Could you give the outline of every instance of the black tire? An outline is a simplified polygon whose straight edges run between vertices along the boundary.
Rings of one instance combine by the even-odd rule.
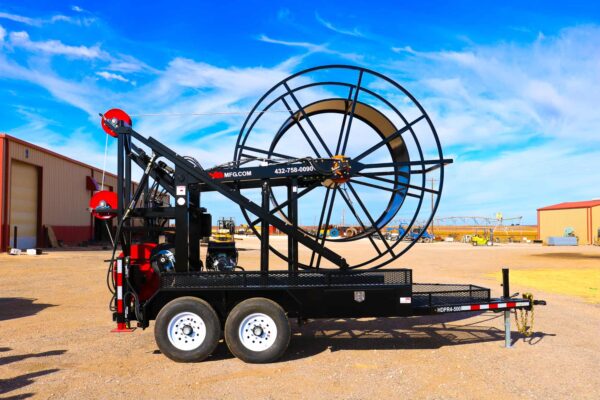
[[[264,298],[252,298],[244,301],[235,306],[227,318],[225,325],[224,334],[227,345],[233,355],[245,362],[252,363],[266,363],[275,361],[283,355],[289,344],[291,336],[291,330],[289,321],[282,307],[274,301]],[[276,334],[274,339],[270,342],[270,322],[263,320],[262,324],[258,322],[261,335],[256,336],[252,332],[248,335],[254,335],[243,340],[240,336],[240,330],[243,324],[247,326],[253,322],[244,323],[248,319],[261,314],[267,316],[274,324],[276,328]],[[254,338],[258,341],[262,338],[269,347],[264,349],[259,350],[248,348],[245,342],[249,343]],[[259,316],[254,318],[261,322],[261,317]]]
[[[181,297],[170,302],[162,308],[156,319],[154,332],[156,342],[161,352],[170,359],[179,362],[188,362],[201,361],[210,355],[216,347],[221,337],[221,326],[220,321],[215,311],[206,301],[193,297]],[[202,322],[205,330],[204,338],[199,346],[192,348],[195,340],[201,338]],[[180,327],[176,325],[183,320],[185,324],[188,319],[190,325]],[[182,341],[178,348],[170,341]],[[183,330],[187,328],[193,331],[186,335]],[[192,315],[185,314],[195,314],[202,321],[200,322]],[[187,344],[189,339],[189,347]]]

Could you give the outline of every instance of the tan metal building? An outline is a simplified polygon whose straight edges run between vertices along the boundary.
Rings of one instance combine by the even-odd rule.
[[[106,227],[95,221],[87,209],[89,200],[95,190],[99,190],[102,177],[102,170],[5,134],[0,134],[0,251],[5,251],[9,246],[13,246],[15,227],[17,227],[17,248],[46,247],[48,244],[48,228],[50,227],[59,241],[72,245],[106,237]],[[105,190],[116,188],[116,175],[105,173]]]
[[[600,227],[600,200],[590,200],[592,201],[566,202],[537,209],[538,221],[538,238],[546,243],[549,236],[563,236],[567,228],[573,229],[575,235],[578,239],[578,244],[597,244],[598,242]]]

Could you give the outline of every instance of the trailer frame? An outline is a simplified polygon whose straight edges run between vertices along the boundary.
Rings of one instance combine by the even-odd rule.
[[[281,306],[289,317],[304,319],[342,317],[347,318],[431,315],[458,312],[479,312],[487,310],[505,313],[506,346],[510,348],[510,310],[531,309],[534,303],[528,299],[511,297],[509,292],[508,269],[503,275],[504,292],[502,298],[491,298],[490,289],[470,284],[433,284],[413,283],[411,269],[350,270],[344,258],[298,230],[297,210],[298,190],[318,183],[325,171],[332,169],[332,159],[294,160],[295,168],[282,168],[274,165],[246,168],[235,165],[208,171],[196,162],[180,155],[152,137],[146,138],[121,121],[106,121],[118,138],[117,207],[108,211],[116,213],[118,223],[115,245],[120,242],[122,254],[110,260],[115,287],[113,320],[117,322],[116,332],[131,331],[131,321],[137,321],[137,327],[147,328],[167,303],[182,297],[190,296],[204,300],[214,309],[224,326],[230,311],[243,301],[258,297],[272,300]],[[214,190],[258,217],[262,224],[259,271],[203,272],[200,257],[200,239],[210,226],[210,217],[200,205],[200,193]],[[173,273],[161,273],[158,289],[150,298],[140,302],[138,291],[130,278],[137,273],[139,263],[148,261],[131,255],[136,242],[158,243],[158,236],[167,232],[174,234],[176,259]],[[274,271],[269,269],[269,224],[288,236],[288,270]],[[298,261],[298,243],[337,265],[337,269],[301,270]],[[268,207],[269,186],[287,186],[288,200],[279,207],[289,207],[288,222],[278,218]],[[158,207],[145,203],[150,177],[175,199],[175,206]],[[262,188],[262,203],[257,205],[239,192],[245,188]],[[145,170],[138,187],[132,192],[132,164]],[[159,226],[151,222],[156,218],[175,219],[175,227]],[[424,168],[441,168],[453,160],[443,159],[432,165],[417,164]],[[348,159],[348,171],[360,171],[361,165]],[[133,139],[152,150],[151,156],[134,144]],[[144,220],[142,227],[131,223],[135,218]],[[166,159],[172,166],[167,165],[160,159]],[[546,304],[539,300],[534,304]]]

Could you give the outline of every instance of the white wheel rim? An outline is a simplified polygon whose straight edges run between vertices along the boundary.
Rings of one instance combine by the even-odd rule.
[[[259,352],[269,349],[274,343],[277,337],[277,328],[273,319],[267,315],[262,313],[254,313],[245,317],[239,328],[239,337],[243,345],[249,350]]]
[[[199,347],[204,341],[206,337],[206,326],[202,318],[196,314],[191,312],[182,312],[173,317],[170,321],[167,328],[168,338],[171,344],[179,350],[190,351]]]

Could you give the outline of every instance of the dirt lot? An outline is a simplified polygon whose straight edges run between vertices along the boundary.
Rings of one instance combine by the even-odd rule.
[[[0,397],[16,399],[31,398],[77,399],[84,398],[172,398],[176,396],[191,399],[332,399],[424,398],[429,399],[533,399],[600,399],[600,306],[594,299],[600,285],[596,278],[600,263],[600,247],[551,248],[534,245],[509,245],[475,248],[460,243],[419,244],[393,266],[413,268],[415,282],[475,283],[492,288],[494,295],[500,295],[499,270],[503,266],[522,271],[571,270],[594,271],[591,282],[583,282],[591,296],[579,296],[577,291],[554,290],[557,286],[528,278],[526,287],[513,282],[513,291],[533,291],[537,297],[546,299],[550,305],[536,309],[535,320],[536,335],[530,340],[517,339],[513,349],[504,349],[501,314],[486,313],[478,315],[454,314],[434,317],[346,320],[317,320],[300,327],[293,323],[293,336],[289,350],[282,361],[268,365],[248,365],[232,357],[223,343],[205,363],[179,364],[170,361],[158,352],[151,329],[130,334],[109,334],[113,325],[107,308],[109,297],[105,284],[105,259],[110,256],[107,251],[71,251],[53,252],[37,257],[0,255]],[[246,238],[244,256],[257,260],[256,241]]]

